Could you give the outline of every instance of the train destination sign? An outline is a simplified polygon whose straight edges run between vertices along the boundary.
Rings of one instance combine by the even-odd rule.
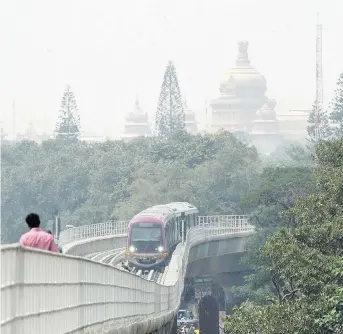
[[[208,276],[198,276],[193,278],[193,281],[195,285],[208,283],[212,283],[213,281],[212,277]]]

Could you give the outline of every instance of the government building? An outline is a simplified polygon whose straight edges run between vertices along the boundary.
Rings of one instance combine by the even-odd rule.
[[[238,53],[235,65],[224,74],[219,86],[219,96],[210,101],[211,112],[212,116],[210,124],[206,126],[208,132],[214,133],[222,129],[238,135],[247,135],[253,144],[262,152],[267,154],[271,152],[285,140],[301,141],[305,139],[307,122],[310,110],[293,110],[276,113],[275,109],[277,101],[266,96],[267,82],[264,76],[251,65],[248,54],[248,42],[240,41],[238,45]],[[132,111],[127,115],[123,134],[121,138],[126,141],[139,136],[152,136],[152,131],[148,121],[148,114],[142,111],[137,100]],[[186,129],[189,133],[196,134],[199,130],[196,113],[190,109],[185,99],[184,106]]]

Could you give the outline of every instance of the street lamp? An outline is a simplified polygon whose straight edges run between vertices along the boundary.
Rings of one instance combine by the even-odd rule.
[[[66,225],[66,227],[67,229],[74,228],[76,227],[73,225]]]
[[[182,227],[181,225],[182,235],[182,245],[184,244],[185,238],[185,228],[184,224],[185,216],[185,212],[182,212],[181,215]]]

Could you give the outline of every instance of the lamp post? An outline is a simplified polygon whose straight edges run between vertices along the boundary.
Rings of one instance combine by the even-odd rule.
[[[185,240],[184,235],[184,224],[185,214],[183,211],[181,214],[182,228],[181,226],[182,232],[182,245],[184,245],[184,238]]]

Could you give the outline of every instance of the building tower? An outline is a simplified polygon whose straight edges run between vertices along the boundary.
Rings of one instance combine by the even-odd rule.
[[[274,151],[279,144],[281,139],[278,127],[278,123],[276,117],[275,107],[276,105],[276,100],[272,99],[267,99],[266,103],[256,112],[256,119],[252,123],[252,129],[251,133],[252,141],[259,151],[265,154],[269,154]]]
[[[225,73],[220,85],[220,94],[219,98],[210,101],[212,111],[211,132],[215,132],[221,129],[227,130],[236,133],[251,133],[252,122],[256,116],[256,111],[263,106],[267,99],[265,95],[266,89],[266,80],[250,63],[247,50],[248,48],[248,42],[238,42],[238,56],[234,67]]]
[[[15,104],[15,100],[13,100],[12,103],[12,140],[15,141],[16,139],[16,119]]]
[[[184,99],[183,104],[183,108],[185,116],[185,125],[187,132],[188,132],[193,135],[197,134],[198,131],[197,122],[196,120],[194,111],[189,108],[188,105],[187,101],[188,100]]]
[[[126,117],[126,121],[124,127],[124,133],[121,137],[124,141],[128,141],[134,138],[141,136],[151,136],[151,130],[148,121],[148,114],[142,111],[139,102],[137,98],[133,109]]]

